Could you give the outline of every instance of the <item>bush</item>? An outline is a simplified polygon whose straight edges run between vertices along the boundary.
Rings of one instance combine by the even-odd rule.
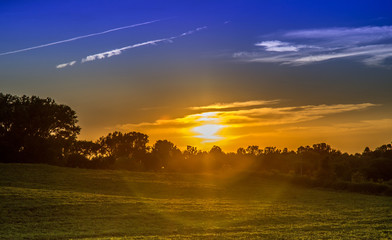
[[[332,182],[331,186],[333,189],[340,190],[345,190],[349,187],[347,186],[351,183],[341,181],[337,181],[333,183]]]
[[[367,182],[365,183],[353,183],[349,184],[347,190],[354,192],[366,193],[373,194],[382,194],[391,188],[383,184],[371,183],[372,182]]]
[[[388,187],[388,188],[383,194],[383,195],[388,196],[392,196],[392,187]]]
[[[84,168],[88,168],[89,166],[89,159],[88,159],[84,156],[80,154],[74,153],[69,155],[66,158],[66,166],[68,167],[77,168],[75,167]]]

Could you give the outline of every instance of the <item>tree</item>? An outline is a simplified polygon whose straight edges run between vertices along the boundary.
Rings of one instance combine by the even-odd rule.
[[[264,153],[265,155],[277,153],[278,154],[282,151],[273,146],[269,146],[271,147],[265,147],[264,149]]]
[[[208,162],[205,162],[206,169],[208,170],[212,170],[212,171],[220,169],[224,166],[226,165],[226,156],[222,149],[218,146],[214,145],[211,149],[208,154],[210,156],[207,159]]]
[[[238,156],[239,155],[242,156],[246,154],[246,150],[244,148],[240,147],[241,148],[238,148],[236,152]]]
[[[313,147],[314,151],[315,151],[321,154],[326,154],[331,152],[332,150],[330,146],[331,145],[329,145],[325,143],[320,143],[318,144],[313,144]]]
[[[168,168],[170,160],[171,161],[175,161],[177,162],[182,155],[180,150],[171,142],[167,140],[158,140],[154,145],[152,149],[152,154],[154,159],[154,163],[153,164],[155,169],[163,169]],[[171,167],[173,167],[173,164],[171,164]]]
[[[69,150],[72,143],[80,132],[80,128],[77,124],[77,120],[76,113],[68,106],[60,104],[56,104],[55,101],[50,98],[43,99],[35,96],[29,97],[25,95],[21,97],[0,93],[0,151],[2,161],[15,162],[36,162],[58,164],[62,161]]]
[[[195,147],[188,145],[186,150],[184,150],[183,154],[185,158],[185,159],[189,159],[197,155],[199,151],[198,152],[197,147]]]
[[[260,147],[256,145],[250,145],[252,146],[248,146],[245,151],[247,152],[245,153],[251,155],[256,156],[260,156],[258,155],[262,154],[262,150],[258,148]]]
[[[100,145],[91,141],[81,140],[77,141],[75,141],[72,146],[72,153],[82,155],[86,157],[86,158],[90,160],[95,157],[98,157],[99,155],[98,153],[100,149]]]
[[[97,142],[100,146],[100,155],[107,157],[112,157],[117,160],[117,163],[121,165],[120,168],[133,169],[137,169],[141,168],[142,163],[142,159],[145,158],[148,150],[147,144],[149,140],[148,141],[148,136],[142,133],[136,132],[121,133],[121,132],[116,131],[108,134],[106,137],[101,137]]]
[[[372,152],[371,151],[369,147],[366,147],[363,152],[362,154],[364,155],[368,155]]]

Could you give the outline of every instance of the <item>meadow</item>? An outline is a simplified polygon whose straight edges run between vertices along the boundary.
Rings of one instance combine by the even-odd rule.
[[[75,169],[36,164],[0,164],[0,239],[392,239],[392,197],[370,195],[298,186],[283,180],[269,178],[253,174],[239,173],[192,174],[178,173]]]

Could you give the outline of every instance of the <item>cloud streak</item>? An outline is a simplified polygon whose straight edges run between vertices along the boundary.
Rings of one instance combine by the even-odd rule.
[[[290,31],[282,35],[285,37],[296,39],[302,38],[305,39],[319,39],[323,40],[328,39],[334,39],[346,42],[357,42],[358,40],[362,42],[367,42],[371,41],[384,39],[392,37],[392,26],[365,26],[367,27],[351,28],[334,28],[318,29],[302,30]]]
[[[128,50],[134,48],[150,45],[154,45],[160,42],[166,41],[170,41],[167,39],[159,39],[157,40],[148,41],[141,43],[139,43],[132,45],[116,49],[104,52],[91,55],[90,55],[86,57],[81,60],[82,63],[98,60],[111,57],[113,56],[120,55],[123,51]]]
[[[130,25],[125,26],[111,29],[100,32],[84,35],[79,36],[68,39],[58,41],[44,44],[36,46],[20,49],[6,52],[0,53],[0,56],[8,55],[22,52],[29,51],[36,49],[43,48],[55,45],[61,44],[78,40],[95,36],[102,35],[121,30],[132,28],[149,24],[161,21],[161,19],[157,20],[156,20]]]
[[[84,58],[82,58],[81,63],[91,62],[92,61],[108,58],[122,54],[122,52],[130,49],[151,45],[155,45],[159,43],[165,42],[169,42],[170,43],[174,41],[176,39],[190,35],[207,28],[208,27],[204,26],[179,34],[180,35],[160,39],[152,40],[123,47],[111,50],[104,52],[94,54],[87,56]],[[64,64],[57,65],[57,69],[61,65],[60,69],[61,68],[69,66],[73,66],[71,65],[66,63]]]
[[[286,64],[297,66],[336,59],[345,58],[355,58],[365,64],[371,66],[389,66],[387,59],[392,57],[392,26],[383,26],[381,27],[371,26],[356,28],[334,28],[320,29],[291,31],[281,34],[273,34],[275,39],[262,41],[254,44],[258,47],[263,47],[252,51],[246,51],[234,53],[233,57],[241,61],[254,62],[266,62]]]
[[[59,69],[69,66],[71,66],[75,64],[76,62],[77,61],[73,61],[66,63],[57,65],[56,68]]]
[[[98,60],[111,57],[113,56],[120,55],[123,51],[139,47],[150,45],[155,45],[162,42],[169,42],[169,43],[178,38],[180,38],[195,33],[195,32],[203,30],[207,28],[205,25],[204,27],[200,27],[195,29],[195,30],[188,31],[176,36],[160,39],[152,40],[127,46],[120,48],[104,52],[91,55],[90,55],[85,58],[83,58],[81,62],[83,63],[91,61]]]
[[[307,45],[297,45],[291,44],[287,42],[277,41],[279,40],[275,40],[273,41],[263,41],[255,44],[255,46],[258,46],[265,47],[265,50],[271,52],[298,52],[300,49],[305,48],[318,48],[318,47]]]
[[[385,131],[390,131],[392,124],[392,119],[388,118],[383,119],[371,120],[362,120],[357,122],[341,123],[337,123],[326,126],[317,126],[297,127],[293,127],[281,128],[279,131],[280,133],[285,132],[316,132],[320,134],[330,134],[328,133],[346,134],[356,132],[364,132]]]
[[[251,101],[238,102],[226,103],[217,103],[205,106],[191,107],[188,109],[195,110],[205,110],[210,109],[208,110],[217,109],[224,109],[233,108],[250,107],[255,106],[266,105],[275,104],[279,102],[281,100],[255,100]]]

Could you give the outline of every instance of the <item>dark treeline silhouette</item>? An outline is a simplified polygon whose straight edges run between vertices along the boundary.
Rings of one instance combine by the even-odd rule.
[[[96,169],[120,169],[138,171],[214,172],[231,171],[243,171],[259,173],[272,173],[284,176],[295,176],[296,181],[308,184],[346,189],[351,187],[366,188],[368,192],[383,192],[387,186],[389,192],[392,181],[392,149],[391,144],[385,144],[371,151],[368,147],[361,153],[349,154],[333,149],[327,143],[320,143],[309,146],[301,146],[295,151],[273,147],[260,148],[256,145],[240,148],[236,152],[225,153],[219,146],[214,146],[208,151],[202,151],[190,145],[183,152],[171,142],[166,140],[159,140],[149,147],[148,135],[137,132],[114,132],[100,138],[96,141],[82,141],[75,139],[80,131],[77,121],[76,113],[68,106],[56,104],[54,100],[23,96],[19,97],[0,93],[0,162],[43,163],[61,166]],[[379,185],[366,186],[370,183],[379,183]],[[387,184],[381,185],[382,181]],[[349,183],[358,185],[347,185]]]
[[[80,131],[80,127],[76,125],[77,121],[76,113],[69,106],[56,104],[51,98],[43,99],[34,96],[30,97],[25,96],[19,97],[0,93],[0,154],[1,162],[28,162],[35,163],[37,162],[55,164],[61,165],[61,161],[70,150],[71,146],[76,142],[76,138]]]

